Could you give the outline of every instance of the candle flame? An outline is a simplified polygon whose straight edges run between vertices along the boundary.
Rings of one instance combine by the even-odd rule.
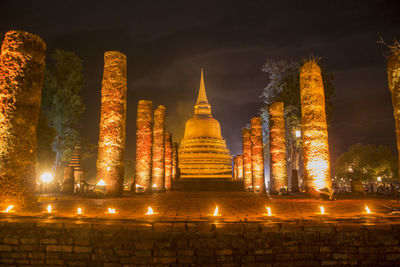
[[[11,211],[14,207],[14,205],[9,205],[3,212],[7,213]]]
[[[149,205],[147,213],[144,214],[148,215],[153,215],[154,214],[153,210]]]
[[[320,212],[321,214],[325,214],[325,210],[323,206],[320,206]]]
[[[365,207],[366,213],[370,214],[371,212],[371,211],[367,205],[365,205]]]
[[[219,209],[219,208],[220,207],[216,206],[213,216],[218,216],[219,214],[218,215]]]
[[[268,216],[272,216],[271,209],[268,205],[266,208],[267,210],[267,214]]]
[[[77,214],[82,214],[82,209],[81,208],[77,208]]]
[[[106,186],[106,182],[105,184],[104,180],[101,179],[96,185],[101,186]]]
[[[157,187],[157,184],[153,184],[152,187],[155,188]]]
[[[47,212],[50,213],[52,212],[52,206],[49,204],[47,207]]]
[[[108,208],[108,213],[113,214],[117,213],[116,212],[116,209],[114,208]]]

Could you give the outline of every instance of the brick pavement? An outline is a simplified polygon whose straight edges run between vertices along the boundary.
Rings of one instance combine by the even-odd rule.
[[[272,201],[267,200],[266,195],[243,192],[167,192],[167,193],[135,195],[127,196],[122,198],[94,199],[75,197],[58,197],[56,201],[55,197],[40,197],[40,212],[16,212],[12,216],[23,216],[48,217],[45,211],[48,204],[51,204],[54,210],[53,218],[62,217],[76,218],[76,208],[81,207],[84,212],[83,218],[99,219],[103,218],[156,221],[203,221],[216,220],[211,216],[217,204],[221,215],[217,220],[230,222],[247,221],[263,221],[267,220],[275,222],[285,221],[308,220],[326,221],[335,220],[355,220],[367,223],[389,220],[389,221],[400,220],[400,215],[392,214],[393,209],[400,209],[400,203],[396,200],[371,198],[363,199],[344,199],[333,201],[327,201],[308,199],[300,195],[285,197],[272,196]],[[273,217],[268,217],[261,215],[266,213],[265,205],[271,206]],[[145,215],[148,205],[158,214],[150,216]],[[369,215],[363,214],[365,210],[366,203],[375,214]],[[110,215],[104,212],[110,207],[115,208],[118,213]],[[317,214],[321,205],[325,208],[327,214],[323,216]]]

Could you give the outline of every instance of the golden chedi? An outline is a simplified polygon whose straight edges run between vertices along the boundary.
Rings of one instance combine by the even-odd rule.
[[[232,178],[232,159],[226,146],[226,142],[221,135],[220,123],[212,117],[211,111],[211,107],[207,99],[204,82],[203,71],[202,71],[198,98],[194,110],[194,116],[187,121],[184,136],[179,151],[179,166],[181,173],[181,178]]]

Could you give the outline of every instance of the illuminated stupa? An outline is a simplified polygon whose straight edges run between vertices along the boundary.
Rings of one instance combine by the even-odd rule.
[[[196,104],[194,107],[194,116],[187,121],[184,136],[179,149],[179,166],[181,173],[181,178],[232,178],[232,167],[231,165],[232,159],[226,146],[226,142],[221,135],[220,123],[212,117],[210,104],[208,102],[204,82],[203,71],[202,69],[199,93]]]

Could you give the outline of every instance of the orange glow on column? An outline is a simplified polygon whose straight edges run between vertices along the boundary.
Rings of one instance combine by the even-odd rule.
[[[165,191],[165,168],[164,164],[165,150],[165,113],[166,109],[164,105],[159,105],[154,113],[153,136],[152,161],[152,174],[153,190],[158,191]],[[154,184],[156,185],[154,188]]]
[[[278,193],[280,188],[288,185],[287,176],[287,171],[286,152],[285,131],[284,110],[284,106],[283,102],[277,102],[270,105],[268,109],[269,117],[270,141],[270,164],[271,184],[270,193]]]
[[[252,170],[251,149],[250,129],[246,128],[242,128],[242,136],[243,156],[243,168],[244,172],[243,177],[244,183],[244,187],[246,191],[252,190],[253,183],[252,178]]]
[[[300,68],[300,88],[301,100],[302,122],[303,150],[303,156],[305,176],[305,182],[309,189],[314,188],[316,191],[324,188],[331,190],[330,162],[327,125],[326,120],[325,103],[324,90],[320,67],[317,64],[315,60],[309,60]]]
[[[165,135],[165,158],[164,162],[165,168],[165,187],[167,190],[171,190],[172,188],[172,135],[170,132],[166,132]]]
[[[135,173],[135,178],[136,190],[147,191],[151,191],[151,172],[152,150],[152,102],[145,100],[140,100],[138,104],[137,112],[136,139],[136,150]]]
[[[253,185],[253,192],[265,192],[264,173],[264,164],[263,145],[262,134],[261,121],[261,117],[252,117],[251,120],[251,163],[252,167]]]

